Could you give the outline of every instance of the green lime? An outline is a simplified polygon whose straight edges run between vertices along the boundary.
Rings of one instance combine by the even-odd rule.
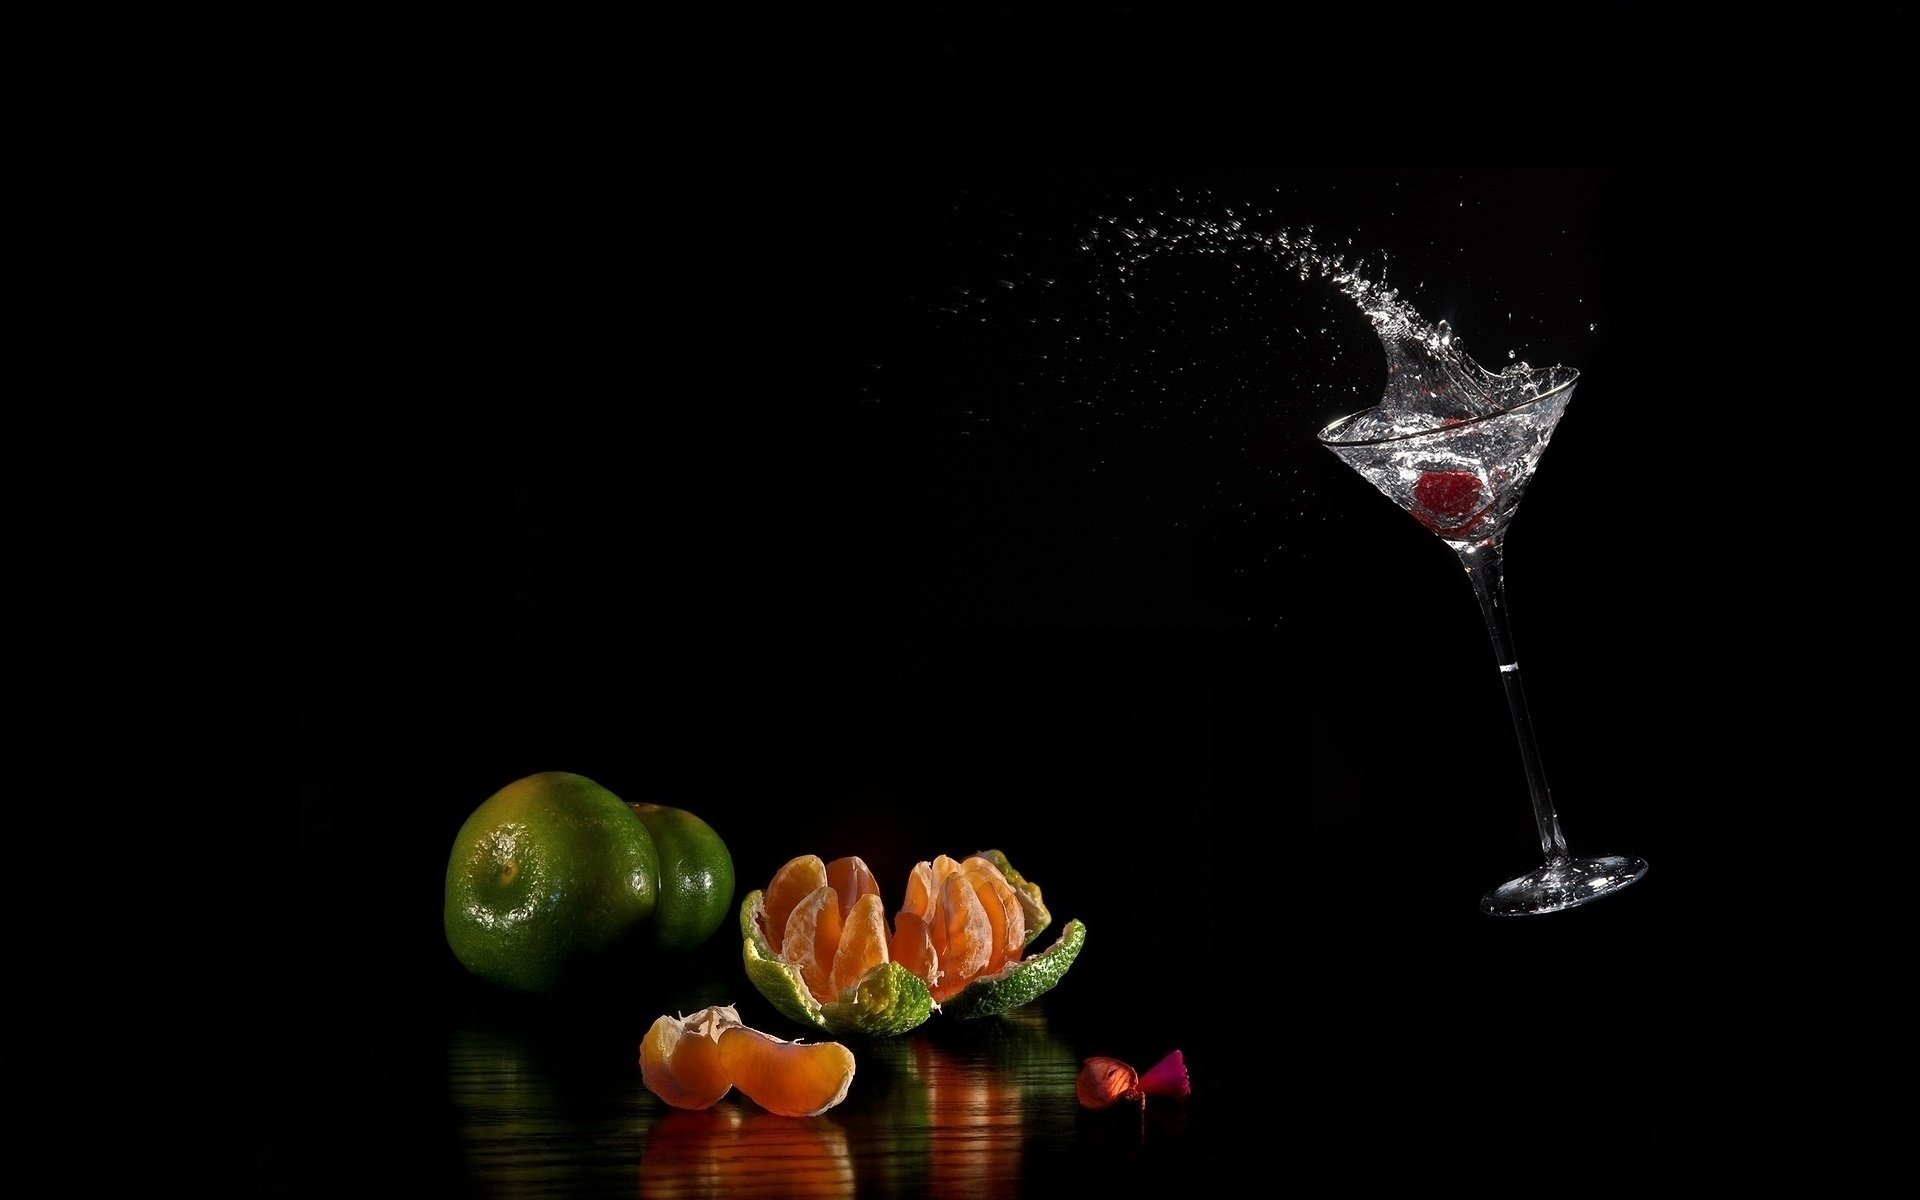
[[[522,991],[550,991],[574,979],[580,971],[611,951],[637,941],[656,906],[659,861],[649,830],[618,797],[588,778],[563,772],[548,772],[520,779],[497,792],[472,813],[456,835],[446,874],[444,921],[448,942],[459,961],[479,977]]]
[[[647,937],[652,945],[669,950],[689,950],[703,943],[725,922],[731,910],[735,881],[733,863],[725,842],[703,819],[685,809],[646,803],[628,805],[650,832],[659,860],[659,894]]]

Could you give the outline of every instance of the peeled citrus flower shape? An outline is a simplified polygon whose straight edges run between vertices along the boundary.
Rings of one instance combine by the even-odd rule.
[[[1084,925],[1070,920],[1056,943],[1044,953],[1024,960],[1021,954],[1050,921],[1039,888],[1023,879],[997,850],[958,861],[946,856],[916,865],[910,873],[905,902],[888,934],[875,877],[859,857],[827,863],[814,855],[801,856],[783,866],[764,891],[750,893],[740,911],[748,976],[782,1015],[832,1032],[885,1036],[904,1032],[924,1022],[934,1008],[963,1019],[997,1014],[1021,1006],[1054,987],[1077,956],[1084,941]]]
[[[787,1116],[815,1116],[845,1099],[856,1069],[852,1053],[838,1043],[809,1044],[784,1041],[743,1025],[732,1006],[713,1006],[686,1017],[658,1017],[642,1041],[639,1055],[644,1085],[671,1106],[686,1109],[708,1109],[736,1087],[769,1112]]]

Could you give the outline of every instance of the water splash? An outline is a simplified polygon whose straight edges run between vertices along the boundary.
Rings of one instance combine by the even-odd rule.
[[[1408,429],[1492,415],[1561,384],[1569,373],[1558,367],[1538,371],[1518,360],[1499,372],[1488,371],[1466,354],[1465,343],[1444,318],[1430,325],[1387,281],[1384,258],[1375,270],[1319,246],[1313,228],[1259,231],[1229,211],[1225,222],[1195,217],[1162,218],[1169,232],[1151,226],[1144,237],[1112,216],[1102,220],[1124,233],[1113,273],[1123,281],[1151,255],[1183,250],[1200,255],[1221,255],[1247,250],[1263,251],[1303,282],[1322,278],[1353,302],[1370,322],[1387,359],[1387,383],[1377,407]],[[1089,246],[1101,237],[1097,225],[1081,243]]]
[[[885,410],[890,429],[924,427],[944,440],[951,504],[983,545],[999,535],[998,513],[1011,541],[1031,540],[1034,521],[1076,522],[1061,543],[1114,547],[1115,561],[1141,561],[1164,545],[1203,546],[1224,594],[1282,579],[1318,544],[1312,526],[1342,518],[1322,493],[1325,470],[1299,450],[1330,417],[1374,406],[1403,420],[1441,423],[1503,409],[1514,390],[1538,384],[1524,363],[1491,372],[1473,361],[1452,321],[1425,322],[1401,293],[1426,294],[1429,285],[1384,252],[1368,252],[1369,236],[1327,238],[1286,211],[1288,201],[1225,202],[1210,192],[1175,189],[1053,219],[1011,211],[987,197],[968,201],[955,228],[978,231],[960,245],[968,265],[924,293],[923,373],[868,372],[858,382],[898,408]],[[1043,481],[1026,494],[1049,508],[1007,504],[1006,480]],[[1502,325],[1506,337],[1521,333],[1531,318],[1521,311]],[[1273,591],[1247,599],[1252,613],[1271,610]],[[1442,270],[1459,269],[1450,250],[1438,250]]]

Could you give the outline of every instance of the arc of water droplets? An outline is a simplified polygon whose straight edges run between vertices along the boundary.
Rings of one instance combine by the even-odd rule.
[[[1527,363],[1518,362],[1497,373],[1485,370],[1465,354],[1464,345],[1445,320],[1429,326],[1386,280],[1384,263],[1379,281],[1368,278],[1359,266],[1318,246],[1312,227],[1264,232],[1248,227],[1247,219],[1227,208],[1225,221],[1162,214],[1150,225],[1145,217],[1101,217],[1106,230],[1119,230],[1118,240],[1106,236],[1098,224],[1082,238],[1081,249],[1092,250],[1097,240],[1114,246],[1114,276],[1123,281],[1151,256],[1181,249],[1203,255],[1222,255],[1241,250],[1265,251],[1293,270],[1302,281],[1322,277],[1355,303],[1373,325],[1388,360],[1388,384],[1380,407],[1399,412],[1416,412],[1450,419],[1486,416],[1540,391],[1542,380]]]

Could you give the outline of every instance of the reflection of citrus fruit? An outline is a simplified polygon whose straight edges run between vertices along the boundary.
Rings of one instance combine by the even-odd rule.
[[[843,1200],[856,1194],[856,1182],[845,1131],[835,1121],[794,1120],[727,1102],[707,1110],[669,1112],[650,1129],[640,1164],[639,1195],[642,1200],[683,1200],[695,1196],[778,1196],[785,1200]]]
[[[904,903],[888,936],[873,875],[857,857],[824,864],[815,855],[802,856],[783,866],[765,891],[749,894],[741,909],[743,953],[749,977],[774,1006],[790,1018],[836,1033],[897,1034],[921,1024],[935,1006],[962,1018],[994,1015],[1025,1004],[1056,985],[1084,945],[1084,925],[1072,920],[1054,946],[1037,957],[1022,960],[1024,948],[1050,919],[1037,888],[1020,877],[997,851],[959,861],[943,856],[917,865],[910,874]]]
[[[852,1053],[838,1043],[808,1044],[784,1041],[740,1024],[737,1011],[729,1006],[713,1006],[684,1018],[663,1016],[655,1021],[640,1045],[640,1061],[644,1084],[667,1103],[680,1108],[706,1108],[720,1100],[731,1085],[768,1111],[787,1116],[813,1116],[843,1101],[856,1071]]]
[[[446,875],[444,921],[448,943],[459,960],[476,975],[519,990],[546,991],[567,982],[599,954],[635,941],[655,907],[658,860],[648,829],[619,798],[590,779],[561,771],[527,776],[501,789],[471,814],[456,836]]]
[[[731,908],[735,882],[732,860],[725,843],[706,821],[684,809],[645,803],[629,804],[649,831],[659,857],[659,893],[648,936],[653,945],[672,950],[688,950],[706,941],[726,920]]]

